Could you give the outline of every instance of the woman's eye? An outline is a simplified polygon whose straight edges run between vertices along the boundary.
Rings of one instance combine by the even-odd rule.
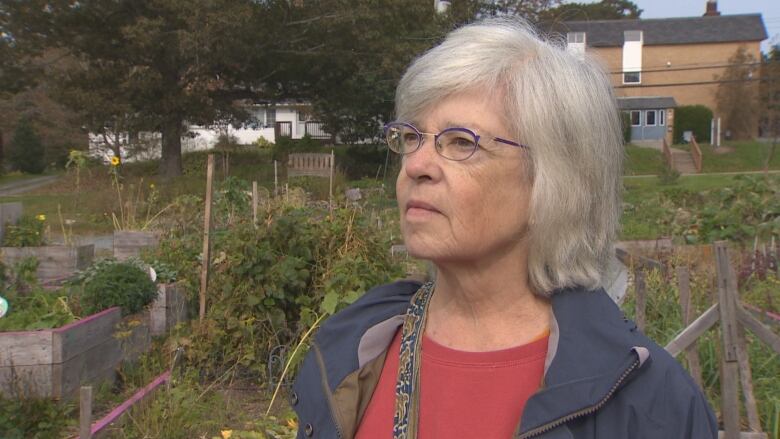
[[[418,138],[418,136],[414,133],[404,133],[403,135],[403,139],[405,143],[416,143]]]
[[[474,143],[473,139],[468,138],[464,137],[452,137],[447,141],[447,146],[452,147],[458,148],[469,149],[474,147]]]

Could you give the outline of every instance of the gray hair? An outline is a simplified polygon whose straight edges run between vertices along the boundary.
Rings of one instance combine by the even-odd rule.
[[[399,120],[411,121],[448,96],[476,89],[501,91],[507,126],[514,138],[529,146],[527,169],[532,191],[530,212],[528,272],[530,285],[537,294],[550,295],[554,290],[574,286],[597,287],[612,255],[620,218],[623,151],[621,123],[608,75],[598,63],[586,56],[582,59],[568,51],[562,41],[550,41],[540,36],[525,22],[512,19],[489,19],[465,26],[450,33],[443,42],[414,61],[402,78],[396,92],[396,114]]]

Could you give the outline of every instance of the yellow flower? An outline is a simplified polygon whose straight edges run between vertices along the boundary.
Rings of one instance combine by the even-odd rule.
[[[232,435],[232,430],[222,430],[221,433],[223,439],[229,439]]]
[[[36,216],[36,219],[40,221],[44,221],[46,220],[46,216],[44,214],[40,214]]]
[[[155,186],[152,182],[150,185],[151,190],[152,189],[156,188],[155,187]]]
[[[120,163],[120,158],[116,156],[113,156],[110,162],[112,166],[118,166]]]
[[[293,418],[289,418],[288,420],[287,418],[287,425],[292,429],[298,430],[298,424],[297,420]]]

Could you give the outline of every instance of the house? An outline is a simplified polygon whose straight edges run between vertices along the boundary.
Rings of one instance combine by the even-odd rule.
[[[580,21],[571,21],[556,23],[547,26],[549,32],[565,35],[569,50],[594,56],[604,63],[610,74],[617,96],[625,98],[645,98],[648,105],[661,103],[655,98],[666,98],[665,103],[675,102],[677,106],[701,104],[716,112],[716,92],[720,83],[718,79],[726,70],[733,56],[741,47],[758,62],[761,58],[760,42],[768,37],[760,14],[732,15],[720,15],[716,1],[706,1],[705,15],[698,17]],[[643,100],[630,100],[630,111],[639,111],[637,126],[653,127],[645,117],[649,114],[654,114],[656,125],[652,132],[658,131],[658,121],[664,116],[667,140],[671,142],[673,107],[666,108],[662,117],[658,115],[661,108],[637,108]],[[758,83],[748,74],[749,86],[758,88]],[[756,78],[759,67],[755,64]]]
[[[653,97],[619,97],[617,100],[619,109],[627,114],[630,121],[631,129],[631,137],[632,141],[659,141],[667,136],[667,143],[671,145],[671,129],[674,120],[669,118],[673,116],[673,110],[677,105],[673,97],[651,96]]]
[[[246,145],[255,143],[262,138],[274,144],[281,136],[301,140],[305,135],[323,141],[332,141],[332,136],[324,130],[323,123],[313,119],[311,105],[304,102],[287,101],[278,103],[262,102],[247,105],[246,109],[251,115],[250,122],[240,127],[229,125],[198,126],[192,124],[182,138],[182,152],[212,149],[223,135],[234,137],[238,144]],[[161,149],[161,133],[145,132],[132,135],[128,133],[89,133],[90,154],[108,160],[112,154],[109,145],[119,143],[123,152],[123,156],[129,160],[145,160],[159,158]]]

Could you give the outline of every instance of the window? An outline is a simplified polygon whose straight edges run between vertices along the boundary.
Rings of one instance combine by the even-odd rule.
[[[308,112],[298,109],[300,110],[297,110],[298,117],[298,121],[300,122],[304,122],[310,120]]]
[[[641,124],[641,112],[637,110],[635,110],[630,112],[631,120],[631,125],[634,126],[640,126]]]
[[[642,31],[638,30],[627,30],[629,31],[624,31],[624,41],[627,42],[642,42],[643,40],[643,35]]]
[[[269,107],[266,111],[266,126],[270,126],[271,127],[275,126],[276,120],[276,108],[272,107]]]
[[[586,48],[586,34],[583,32],[569,32],[567,35],[567,50],[575,55],[578,58],[583,60]]]
[[[623,77],[623,82],[624,84],[628,84],[641,83],[641,72],[624,72]]]
[[[567,43],[570,44],[574,43],[577,44],[584,44],[586,41],[585,33],[583,32],[568,32],[567,35]]]
[[[656,111],[654,110],[647,110],[645,116],[645,125],[648,126],[655,126],[656,124]]]
[[[665,124],[665,110],[658,110],[658,125],[660,126],[664,126]]]

